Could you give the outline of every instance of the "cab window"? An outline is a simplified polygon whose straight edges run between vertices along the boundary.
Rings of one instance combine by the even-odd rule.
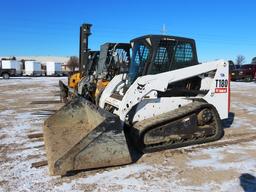
[[[182,43],[178,43],[175,49],[174,62],[172,69],[179,69],[185,67],[190,66],[193,59],[193,51],[192,46],[191,44],[186,42],[187,43],[180,42]]]
[[[169,71],[171,60],[173,53],[173,51],[172,51],[174,47],[176,42],[174,41],[168,41],[164,40],[166,41],[160,41],[159,46],[155,54],[153,62],[151,68],[149,72],[149,74],[156,74],[164,72]]]

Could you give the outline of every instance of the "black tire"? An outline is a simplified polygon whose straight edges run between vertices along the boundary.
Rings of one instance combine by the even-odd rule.
[[[11,76],[7,73],[3,73],[2,75],[3,79],[9,79],[10,77]]]

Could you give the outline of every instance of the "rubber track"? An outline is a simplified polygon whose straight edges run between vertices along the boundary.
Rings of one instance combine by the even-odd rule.
[[[169,143],[160,143],[155,145],[149,146],[143,146],[141,149],[143,153],[147,153],[168,149],[170,149],[183,147],[191,145],[199,144],[208,142],[215,141],[221,138],[224,134],[223,129],[221,125],[220,119],[216,110],[213,106],[207,103],[199,102],[194,102],[178,109],[171,111],[155,117],[139,122],[133,126],[140,131],[139,136],[140,143],[143,143],[143,139],[144,135],[148,130],[153,129],[152,127],[156,127],[161,124],[162,124],[167,121],[170,122],[170,121],[174,121],[181,118],[185,116],[193,113],[196,111],[207,107],[212,109],[214,112],[217,119],[217,131],[215,135],[210,137],[203,138],[199,138],[195,140],[188,140],[183,142]]]

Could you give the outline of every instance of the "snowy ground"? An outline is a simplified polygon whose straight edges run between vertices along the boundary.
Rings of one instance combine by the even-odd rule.
[[[42,126],[43,122],[47,117],[48,110],[55,110],[61,107],[61,104],[31,104],[32,101],[47,100],[59,100],[58,93],[58,79],[66,80],[66,78],[41,77],[39,78],[22,78],[6,80],[0,79],[0,191],[126,191],[235,191],[256,191],[256,150],[256,101],[255,97],[256,89],[256,83],[232,82],[232,98],[231,113],[229,121],[224,123],[225,129],[225,137],[220,141],[213,143],[173,150],[168,150],[144,155],[136,164],[119,167],[83,172],[68,177],[50,176],[48,174],[47,166],[36,168],[31,168],[31,163],[46,159],[42,140],[38,139],[31,140],[27,136],[28,134],[42,132]]]

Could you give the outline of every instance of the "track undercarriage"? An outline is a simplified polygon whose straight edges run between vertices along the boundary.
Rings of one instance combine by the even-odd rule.
[[[223,130],[221,126],[221,122],[218,114],[215,108],[211,105],[206,103],[200,102],[193,102],[193,103],[155,117],[150,118],[134,124],[130,134],[131,138],[141,151],[145,153],[152,152],[165,149],[176,148],[197,144],[214,141],[220,139],[223,135]]]

